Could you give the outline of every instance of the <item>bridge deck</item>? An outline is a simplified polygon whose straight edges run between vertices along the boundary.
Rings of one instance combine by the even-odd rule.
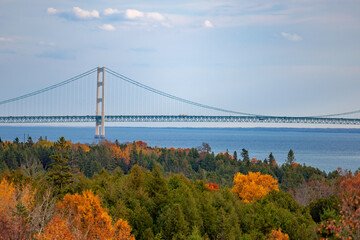
[[[203,116],[161,115],[114,115],[105,116],[105,122],[240,122],[263,123],[297,123],[320,124],[332,124],[355,125],[360,125],[360,119],[340,118],[327,118],[305,117],[292,117],[270,116]],[[70,122],[95,122],[98,117],[89,115],[85,116],[18,116],[0,117],[0,123],[47,123]]]

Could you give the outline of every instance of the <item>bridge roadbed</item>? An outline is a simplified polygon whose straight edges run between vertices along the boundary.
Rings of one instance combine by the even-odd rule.
[[[271,116],[205,116],[183,115],[109,115],[105,117],[105,122],[239,122],[262,123],[296,123],[319,124],[331,124],[354,125],[360,125],[360,119],[348,118],[333,118],[311,117],[293,117]],[[84,116],[14,116],[0,117],[0,123],[46,123],[69,122],[94,122],[102,116],[89,115]]]

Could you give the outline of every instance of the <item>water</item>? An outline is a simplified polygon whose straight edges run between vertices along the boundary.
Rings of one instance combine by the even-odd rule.
[[[200,146],[203,142],[207,142],[215,153],[224,152],[228,150],[231,155],[236,149],[239,157],[242,148],[248,149],[250,158],[265,159],[271,151],[280,165],[286,160],[289,149],[293,149],[297,163],[306,164],[306,165],[316,167],[322,170],[329,171],[335,170],[339,167],[355,171],[360,167],[360,129],[295,129],[273,128],[155,128],[123,127],[106,127],[106,139],[113,141],[117,138],[119,142],[130,142],[140,140],[147,142],[149,146],[169,147],[180,148],[188,148]],[[46,136],[48,140],[56,141],[61,135],[73,142],[90,143],[94,142],[94,127],[10,127],[0,126],[0,137],[4,140],[8,140],[13,141],[17,136],[22,142],[25,136],[30,135],[35,141],[41,136]]]

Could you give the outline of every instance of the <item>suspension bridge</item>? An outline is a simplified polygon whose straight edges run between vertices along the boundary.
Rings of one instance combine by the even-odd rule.
[[[296,117],[284,116],[272,116],[241,112],[200,103],[181,98],[141,83],[105,67],[98,67],[61,82],[48,87],[9,99],[0,100],[0,124],[25,123],[49,123],[72,122],[95,122],[95,138],[105,138],[105,122],[227,122],[242,123],[246,122],[257,123],[291,123],[360,125],[360,118],[344,118],[344,116],[360,113],[360,110],[356,111],[317,116]],[[105,86],[105,74],[107,77]]]

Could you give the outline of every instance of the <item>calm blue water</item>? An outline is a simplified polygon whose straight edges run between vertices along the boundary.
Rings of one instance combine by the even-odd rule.
[[[278,163],[283,163],[287,157],[288,150],[293,148],[295,155],[296,161],[308,165],[320,168],[321,170],[330,171],[335,170],[339,167],[354,171],[360,167],[360,129],[293,129],[271,128],[220,128],[216,129],[212,128],[138,128],[106,127],[106,139],[113,141],[117,138],[119,142],[130,142],[140,140],[145,141],[151,146],[182,148],[188,148],[200,146],[204,142],[209,143],[215,153],[224,152],[228,149],[231,155],[235,149],[240,157],[241,148],[246,148],[249,152],[250,158],[254,157],[262,160],[268,156],[272,151]],[[0,137],[4,140],[14,140],[17,136],[22,142],[25,135],[30,135],[35,141],[41,136],[53,141],[63,136],[73,142],[90,143],[94,142],[94,127],[10,127],[0,126]]]

